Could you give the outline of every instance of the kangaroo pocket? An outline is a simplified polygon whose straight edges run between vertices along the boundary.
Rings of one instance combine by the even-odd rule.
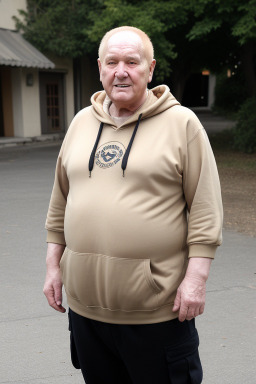
[[[100,254],[82,253],[74,252],[66,248],[62,257],[60,265],[62,273],[63,282],[65,287],[66,293],[86,307],[100,307],[105,309],[114,310],[132,311],[141,310],[153,310],[158,308],[158,297],[161,290],[155,282],[152,276],[150,268],[150,259],[134,259],[113,257]]]

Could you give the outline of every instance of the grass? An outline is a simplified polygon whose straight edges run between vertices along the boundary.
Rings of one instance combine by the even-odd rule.
[[[217,161],[218,167],[224,168],[228,168],[233,169],[239,171],[243,171],[252,173],[256,172],[256,154],[248,154],[237,151],[233,149],[233,135],[232,130],[226,130],[219,133],[211,135],[209,138]]]
[[[217,163],[221,185],[224,210],[224,228],[240,232],[250,236],[256,237],[256,154],[249,154],[238,152],[233,149],[233,139],[232,130],[212,135],[209,137]]]
[[[211,110],[214,115],[221,116],[230,120],[235,120],[236,122],[238,113],[237,111],[227,110],[226,108],[222,108],[218,106],[213,106]]]

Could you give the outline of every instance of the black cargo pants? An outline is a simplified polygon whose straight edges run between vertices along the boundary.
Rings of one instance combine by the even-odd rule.
[[[194,320],[181,322],[177,319],[155,324],[135,325],[111,324],[88,319],[69,310],[69,324],[71,343],[71,359],[75,368],[81,369],[86,384],[200,384],[202,380],[202,369],[198,351],[199,340]]]

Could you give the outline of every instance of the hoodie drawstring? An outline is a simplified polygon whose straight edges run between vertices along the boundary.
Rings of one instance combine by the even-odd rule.
[[[121,167],[123,171],[123,178],[124,176],[125,170],[127,166],[128,159],[131,149],[133,142],[139,126],[142,115],[141,113],[139,116],[135,127],[131,138],[125,153],[123,157]],[[101,122],[96,140],[92,151],[90,156],[89,163],[89,177],[91,177],[91,173],[94,165],[94,161],[95,155],[98,145],[100,139],[104,124],[105,123]]]
[[[93,149],[90,156],[89,163],[89,177],[91,177],[91,173],[94,165],[94,161],[95,155],[99,141],[100,139],[104,124],[105,123],[101,122],[98,133]]]
[[[123,176],[124,178],[124,173],[127,166],[128,159],[130,152],[135,136],[138,129],[139,124],[142,116],[142,114],[140,114],[135,127],[131,138],[125,153],[123,157],[121,167],[123,171]]]

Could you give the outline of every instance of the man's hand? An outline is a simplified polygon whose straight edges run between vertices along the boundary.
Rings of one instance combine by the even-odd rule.
[[[43,291],[47,299],[50,306],[56,310],[63,313],[67,310],[62,306],[62,281],[61,276],[60,269],[61,268],[57,267],[56,268],[48,269],[47,272]]]
[[[66,310],[62,305],[62,285],[61,273],[59,265],[60,260],[65,247],[63,245],[50,243],[49,242],[48,246],[46,262],[47,266],[47,270],[45,282],[43,291],[48,301],[49,305],[57,311],[64,313]]]
[[[204,312],[205,302],[206,287],[206,283],[209,273],[211,263],[211,259],[207,258],[190,258],[185,278],[184,278],[177,291],[177,294],[174,303],[173,311],[175,312],[179,310],[179,319],[182,323],[185,320],[189,320],[200,315]]]

